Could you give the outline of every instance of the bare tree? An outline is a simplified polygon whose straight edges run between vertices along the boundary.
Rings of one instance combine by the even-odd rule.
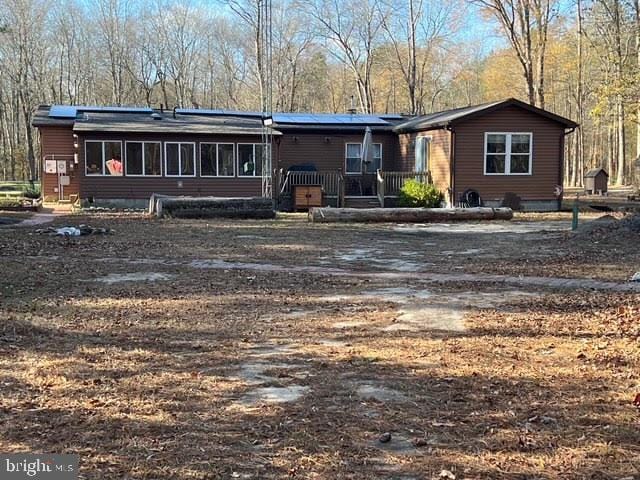
[[[308,4],[310,13],[319,27],[317,33],[329,42],[329,52],[340,62],[348,66],[354,76],[361,110],[366,113],[371,113],[374,109],[374,92],[373,87],[374,51],[381,41],[382,26],[387,12],[383,11],[383,6],[379,0],[320,0]]]
[[[383,18],[382,26],[392,47],[405,84],[409,101],[409,113],[418,114],[423,112],[424,103],[423,98],[426,88],[427,79],[425,74],[429,63],[434,66],[434,51],[450,36],[456,25],[455,19],[456,13],[460,11],[460,6],[456,1],[442,2],[427,0],[407,0],[402,3],[395,3],[388,8],[389,14]]]
[[[601,104],[612,104],[612,110],[603,106],[603,112],[612,113],[613,117],[613,123],[610,129],[612,140],[609,155],[609,169],[616,184],[620,185],[624,184],[627,165],[626,144],[626,118],[625,99],[627,83],[625,75],[632,51],[631,47],[634,36],[626,29],[630,22],[630,14],[622,0],[595,0],[592,12],[592,25],[595,34],[590,39],[600,53],[605,68],[606,78],[599,90]]]
[[[0,57],[5,70],[13,85],[12,100],[11,107],[16,129],[13,135],[18,141],[18,145],[24,141],[26,164],[28,168],[27,176],[32,179],[37,178],[39,171],[36,167],[36,162],[33,129],[31,125],[32,114],[34,109],[43,93],[43,83],[45,61],[47,57],[47,43],[44,37],[45,16],[49,6],[45,0],[5,0],[0,6],[9,13],[3,20],[4,25],[0,43]],[[23,139],[19,138],[24,135]]]
[[[255,72],[259,88],[261,109],[267,108],[267,85],[266,85],[268,74],[267,69],[271,67],[265,64],[264,60],[266,55],[264,48],[265,43],[264,38],[268,33],[264,24],[264,19],[261,13],[262,5],[262,0],[229,0],[229,6],[250,29],[254,56],[255,67]]]
[[[131,43],[130,27],[131,17],[130,6],[127,0],[97,0],[96,9],[98,13],[97,20],[104,48],[107,53],[111,85],[111,103],[122,106],[126,100],[126,81],[127,69],[126,62],[129,57],[129,50]]]
[[[198,57],[202,32],[203,12],[197,12],[187,4],[168,5],[163,2],[158,2],[156,13],[154,17],[155,21],[154,27],[157,35],[156,40],[163,44],[164,67],[163,74],[168,76],[172,83],[177,104],[181,106],[189,106],[197,103],[195,92],[194,70],[198,68]]]
[[[545,94],[544,87],[545,77],[544,73],[549,24],[556,15],[556,8],[553,0],[470,0],[475,4],[484,8],[498,20],[506,37],[514,50],[521,67],[526,85],[529,103],[544,108],[545,104]]]
[[[314,38],[312,32],[304,23],[298,4],[284,1],[279,3],[274,8],[273,27],[273,53],[274,85],[276,96],[274,100],[275,108],[287,111],[293,111],[298,108],[297,95],[301,80],[301,72],[304,66],[305,55],[310,48]]]

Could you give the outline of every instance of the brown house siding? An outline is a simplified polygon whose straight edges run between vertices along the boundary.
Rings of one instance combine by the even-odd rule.
[[[200,177],[200,160],[199,151],[201,142],[222,143],[262,143],[259,136],[191,135],[177,134],[173,135],[159,134],[127,134],[83,133],[79,136],[80,144],[79,159],[80,157],[81,185],[80,192],[81,198],[93,197],[97,199],[147,199],[153,193],[172,195],[205,196],[238,197],[261,196],[261,177],[237,177],[230,178]],[[114,140],[123,142],[123,156],[124,154],[124,141],[163,141],[161,155],[163,176],[132,177],[128,176],[101,176],[85,175],[84,145],[86,140]],[[164,177],[165,162],[164,157],[164,142],[192,142],[196,144],[196,177]],[[237,173],[237,155],[236,157],[236,175]]]
[[[277,139],[274,148],[274,155],[278,161],[278,167],[286,170],[293,165],[302,164],[313,164],[318,171],[337,170],[345,171],[346,153],[346,143],[362,143],[364,132],[359,135],[355,134],[317,133],[291,133],[287,132],[281,137]],[[397,138],[393,133],[383,134],[373,133],[373,143],[382,143],[382,170],[397,170]]]
[[[42,191],[45,199],[49,199],[58,200],[58,193],[56,190],[58,183],[57,175],[44,173],[45,160],[57,157],[66,161],[67,165],[67,171],[70,178],[70,185],[64,188],[65,197],[71,194],[79,194],[81,171],[80,166],[73,163],[73,154],[75,153],[72,126],[67,127],[48,127],[40,129],[40,135],[42,162]]]
[[[418,136],[431,137],[428,168],[438,189],[444,193],[451,187],[451,168],[455,169],[453,177],[454,201],[458,201],[465,190],[476,189],[486,202],[499,202],[507,192],[514,192],[525,201],[555,201],[554,187],[562,183],[564,124],[522,107],[510,105],[469,118],[452,121],[454,134],[443,128],[410,133],[396,134],[390,131],[374,131],[373,142],[382,144],[382,169],[388,171],[413,171],[415,167],[415,141]],[[242,197],[261,195],[261,177],[241,177],[221,178],[200,176],[200,142],[233,143],[236,147],[240,143],[262,143],[259,135],[229,135],[173,133],[134,133],[124,132],[104,133],[78,132],[78,164],[73,163],[74,143],[72,127],[59,125],[39,127],[43,161],[55,155],[65,158],[71,183],[65,190],[66,198],[70,194],[78,194],[81,198],[146,200],[152,193],[175,195]],[[364,133],[324,128],[320,130],[282,129],[283,135],[274,138],[273,152],[274,168],[286,169],[297,164],[312,164],[320,171],[345,171],[346,143],[361,143]],[[163,176],[146,176],[86,176],[85,171],[85,140],[115,140],[123,142],[123,156],[125,141],[162,141],[162,162]],[[486,132],[532,132],[532,175],[484,175],[484,146]],[[164,177],[164,142],[193,142],[196,149],[196,177]],[[46,199],[57,199],[57,175],[43,173],[43,193]],[[453,167],[450,162],[452,152],[455,156]]]
[[[485,201],[500,201],[506,192],[514,192],[524,200],[540,200],[544,201],[555,200],[554,191],[555,186],[561,184],[560,170],[563,156],[563,139],[564,127],[558,123],[544,117],[517,107],[507,107],[455,125],[455,197],[457,201],[465,190],[472,189],[477,190]],[[533,150],[531,175],[512,176],[484,175],[484,150],[485,132],[531,132]]]
[[[442,129],[413,133],[399,134],[399,158],[397,171],[411,171],[415,170],[415,139],[419,136],[425,136],[430,137],[430,146],[428,168],[431,172],[434,185],[442,192],[446,194],[447,190],[450,186],[450,155],[451,135],[449,131]]]
[[[160,134],[104,133],[78,132],[78,164],[73,166],[71,185],[64,191],[79,194],[81,198],[112,199],[146,199],[153,193],[173,195],[216,196],[230,197],[235,196],[261,196],[261,179],[257,177],[213,178],[200,176],[199,148],[201,142],[237,143],[261,143],[261,138],[257,136],[188,135],[177,133],[173,135]],[[196,144],[196,177],[133,176],[94,176],[85,174],[85,140],[109,140],[122,141],[124,154],[125,141],[162,141],[162,167],[164,175],[164,142],[192,142]],[[274,167],[286,169],[295,164],[314,164],[318,170],[345,170],[346,143],[361,143],[364,134],[314,133],[300,133],[296,132],[277,137],[274,143]],[[71,155],[75,152],[71,127],[41,127],[42,154]],[[389,170],[399,170],[397,137],[393,133],[373,134],[373,142],[382,144],[382,168]],[[58,198],[54,189],[58,185],[56,175],[43,175],[43,189],[45,195]]]

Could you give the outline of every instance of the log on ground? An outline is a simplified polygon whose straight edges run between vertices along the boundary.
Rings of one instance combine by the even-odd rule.
[[[509,220],[513,218],[513,211],[509,208],[489,208],[485,207],[463,208],[371,208],[367,209],[347,208],[316,208],[310,209],[308,216],[310,222],[324,222],[328,223],[343,222],[377,222],[400,223],[417,223],[440,222],[486,220]]]
[[[185,218],[227,218],[250,219],[275,219],[275,211],[271,199],[258,197],[242,198],[198,197],[167,197],[155,195],[157,196],[150,202],[154,204],[156,217]]]

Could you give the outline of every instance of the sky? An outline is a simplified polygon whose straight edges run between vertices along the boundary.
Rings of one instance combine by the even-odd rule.
[[[460,28],[455,34],[453,40],[467,45],[474,50],[470,53],[479,58],[486,57],[495,51],[508,47],[508,42],[502,33],[499,23],[489,15],[483,13],[478,5],[466,0],[454,0],[462,4],[464,11],[462,15],[463,20]],[[228,5],[230,0],[185,0],[193,5],[206,10],[214,10],[219,13],[234,15]],[[560,15],[571,17],[574,9],[575,0],[556,0]],[[438,0],[443,2],[447,2],[452,0]]]
[[[456,36],[460,41],[474,46],[478,48],[478,53],[482,56],[487,56],[493,51],[507,47],[507,41],[501,31],[501,28],[497,21],[489,17],[481,11],[480,7],[469,2],[466,6],[465,21],[463,26]],[[558,15],[564,17],[571,18],[575,7],[575,0],[557,0],[558,10]]]

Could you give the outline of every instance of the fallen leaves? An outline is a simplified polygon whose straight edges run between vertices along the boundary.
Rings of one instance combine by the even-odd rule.
[[[612,478],[629,477],[629,458],[636,454],[640,435],[633,427],[640,404],[640,393],[629,406],[629,391],[639,385],[638,294],[540,291],[540,297],[510,301],[498,308],[473,310],[465,318],[468,330],[457,335],[440,332],[385,332],[376,328],[397,315],[394,303],[345,299],[319,303],[318,296],[359,293],[414,282],[408,279],[363,280],[299,273],[294,265],[340,264],[332,255],[341,249],[380,243],[380,258],[395,258],[401,250],[415,251],[416,262],[434,263],[427,269],[480,268],[496,273],[591,275],[596,262],[608,259],[603,275],[613,275],[638,259],[635,245],[628,246],[629,256],[607,252],[586,260],[579,252],[556,252],[557,238],[535,236],[539,249],[521,249],[533,236],[429,234],[430,248],[424,248],[425,236],[394,233],[387,226],[310,226],[303,223],[154,221],[141,217],[93,217],[90,222],[117,229],[117,235],[70,241],[20,232],[0,239],[3,268],[12,274],[0,276],[0,386],[0,450],[37,448],[81,450],[87,478],[95,478],[101,467],[113,478],[267,478],[377,478],[404,477],[456,479],[529,478],[602,478],[601,464]],[[297,369],[273,369],[274,385],[302,382],[311,392],[297,402],[236,411],[227,408],[253,388],[238,377],[249,350],[268,342],[296,346],[266,358],[265,363],[304,366]],[[232,269],[193,272],[175,260],[218,259],[290,266],[287,272],[249,272]],[[170,283],[138,282],[98,287],[78,279],[151,268],[176,275]],[[373,381],[404,396],[402,401],[364,402],[354,394],[353,384]],[[441,291],[502,292],[495,284],[414,284],[436,295]],[[436,254],[455,242],[458,247],[500,252],[495,262],[482,258],[443,257]],[[365,319],[363,326],[332,329],[333,323]],[[122,265],[123,258],[139,262]],[[309,312],[297,318],[287,314]]]

